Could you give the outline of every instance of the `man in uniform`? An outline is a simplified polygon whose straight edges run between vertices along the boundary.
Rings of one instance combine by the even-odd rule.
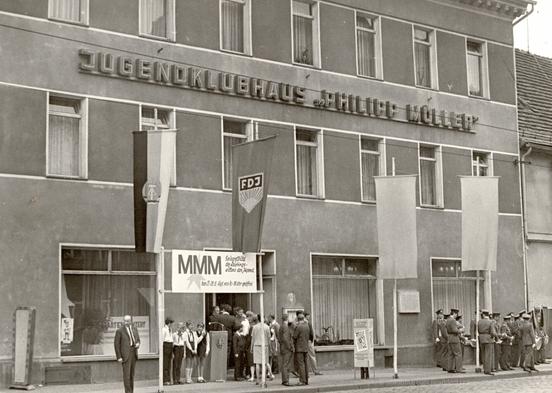
[[[546,333],[544,329],[543,316],[542,310],[540,306],[535,306],[533,314],[533,320],[535,332],[536,337],[538,341],[537,347],[534,352],[535,358],[535,364],[540,364],[547,363],[545,360],[545,344],[548,338]]]
[[[503,317],[503,321],[500,325],[499,336],[502,341],[500,350],[501,354],[499,361],[500,367],[503,371],[513,370],[510,366],[511,351],[512,345],[513,336],[510,330],[509,324],[511,318],[511,314],[508,314]]]
[[[497,333],[497,337],[494,341],[493,349],[493,353],[492,372],[498,372],[500,368],[499,366],[499,362],[501,355],[501,340],[499,335],[500,327],[500,313],[497,312],[493,312],[491,321],[494,325]]]
[[[446,323],[449,317],[449,314],[443,314],[443,318],[439,320],[439,330],[441,346],[440,358],[442,370],[444,371],[448,371],[449,352],[448,341],[448,336],[447,332]]]
[[[459,330],[456,318],[460,310],[452,308],[450,314],[450,315],[446,322],[446,327],[448,338],[449,356],[448,373],[464,373],[462,363],[462,356],[460,340],[460,330]]]
[[[526,313],[522,316],[523,320],[520,328],[521,338],[521,342],[523,346],[523,358],[524,360],[521,366],[523,370],[528,372],[535,371],[539,371],[534,367],[534,363],[533,350],[536,345],[534,328],[530,320],[530,315]]]
[[[519,359],[520,338],[519,335],[519,327],[518,322],[519,318],[519,314],[514,314],[510,313],[511,317],[510,321],[507,323],[511,334],[513,338],[512,341],[512,345],[510,359],[509,364],[511,368],[518,367]]]
[[[522,342],[522,339],[521,326],[524,325],[523,315],[526,314],[526,310],[521,310],[519,314],[520,318],[519,316],[518,322],[517,320],[519,331],[520,329],[519,336],[520,341],[519,344],[519,350],[518,348],[519,354],[518,367],[524,368],[523,367],[525,355],[524,346]]]
[[[444,310],[440,309],[436,311],[436,318],[432,322],[432,334],[434,349],[433,353],[435,362],[438,367],[443,368],[442,358],[441,360],[442,346],[441,337],[439,325],[443,317],[443,311]]]
[[[489,310],[481,310],[482,318],[478,322],[478,329],[479,339],[481,346],[482,356],[481,356],[483,365],[484,373],[488,375],[494,375],[491,370],[492,368],[492,352],[493,340],[497,337],[497,333],[494,325],[489,318]]]

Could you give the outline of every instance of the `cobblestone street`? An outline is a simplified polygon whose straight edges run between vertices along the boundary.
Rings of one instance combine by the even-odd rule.
[[[542,393],[552,393],[552,376],[548,375],[546,376],[534,376],[522,378],[504,379],[493,379],[491,378],[487,381],[483,381],[455,384],[443,384],[416,386],[401,386],[389,388],[354,390],[347,391],[346,393],[361,392],[388,393],[437,393],[449,392],[453,393],[494,392],[506,393],[510,392],[523,393],[535,392]]]

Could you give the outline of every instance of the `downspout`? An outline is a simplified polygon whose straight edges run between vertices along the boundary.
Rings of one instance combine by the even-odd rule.
[[[530,15],[533,13],[534,9],[535,2],[532,1],[530,4],[531,8],[528,12],[524,14],[518,19],[514,21],[513,20],[512,26],[514,26],[516,25],[525,19]]]
[[[521,156],[520,163],[521,186],[522,198],[522,225],[523,243],[522,245],[523,249],[522,254],[524,269],[524,289],[526,311],[529,309],[528,274],[527,251],[527,241],[528,237],[527,222],[527,204],[526,200],[527,196],[526,183],[526,176],[525,169],[526,159],[532,151],[533,147],[527,143],[523,146],[528,147],[528,150]]]

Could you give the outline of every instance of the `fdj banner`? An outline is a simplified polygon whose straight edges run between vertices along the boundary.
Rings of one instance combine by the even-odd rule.
[[[195,293],[248,293],[257,291],[256,274],[256,254],[252,253],[226,252],[210,252],[179,250],[172,250],[172,292]]]

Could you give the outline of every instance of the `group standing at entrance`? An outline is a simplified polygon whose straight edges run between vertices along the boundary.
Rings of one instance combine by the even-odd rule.
[[[449,314],[445,314],[442,309],[436,310],[436,318],[432,323],[432,334],[434,345],[434,359],[437,366],[450,373],[465,373],[463,362],[464,346],[476,347],[476,337],[478,337],[480,353],[480,360],[485,374],[492,375],[499,371],[507,371],[517,367],[530,373],[537,371],[535,364],[545,363],[544,356],[544,345],[549,340],[543,329],[541,308],[537,307],[528,314],[524,309],[518,314],[508,313],[501,318],[501,313],[492,313],[487,310],[480,310],[480,319],[476,322],[475,317],[471,320],[469,334],[465,329],[458,309],[452,308]]]

